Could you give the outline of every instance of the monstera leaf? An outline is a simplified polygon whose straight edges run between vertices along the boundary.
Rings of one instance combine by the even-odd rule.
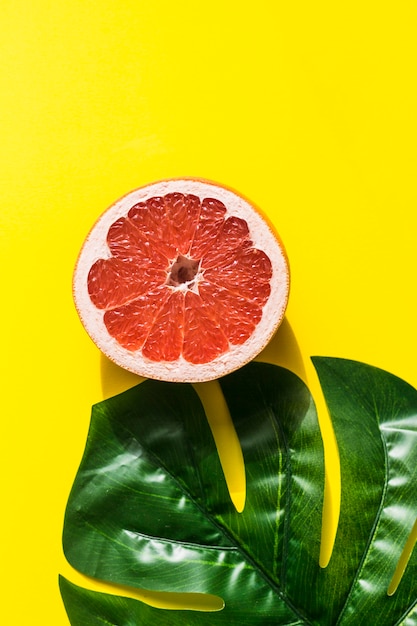
[[[341,518],[331,562],[326,569],[318,567],[324,473],[323,449],[314,402],[305,384],[289,371],[273,365],[254,362],[219,381],[239,436],[245,461],[248,490],[245,510],[238,514],[230,501],[212,435],[199,397],[191,385],[147,381],[122,394],[94,406],[86,449],[68,502],[64,528],[64,551],[69,562],[84,574],[120,585],[154,590],[211,595],[224,600],[224,609],[213,612],[159,610],[133,599],[81,589],[61,577],[61,592],[72,626],[113,624],[118,626],[235,624],[240,626],[299,625],[417,625],[417,554],[412,555],[396,593],[386,594],[417,514],[417,392],[403,381],[379,369],[352,361],[322,357],[313,359],[333,423],[340,451],[342,480]]]

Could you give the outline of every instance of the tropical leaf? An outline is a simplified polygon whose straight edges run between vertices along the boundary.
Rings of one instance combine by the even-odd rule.
[[[417,624],[417,553],[408,566],[407,573],[394,597],[387,597],[387,591],[397,563],[417,516],[417,391],[400,379],[380,369],[352,361],[317,357],[312,360],[317,370],[335,430],[341,461],[341,482],[342,486],[341,519],[332,560],[325,572],[328,583],[321,592],[332,607],[337,606],[332,596],[327,595],[331,580],[339,588],[337,593],[341,600],[328,623],[353,624]]]
[[[417,392],[403,381],[376,368],[343,359],[314,358],[340,447],[342,475],[341,521],[330,565],[324,570],[318,566],[324,472],[323,450],[314,402],[304,383],[287,369],[255,362],[220,380],[241,444],[247,473],[248,494],[244,513],[237,513],[229,499],[214,442],[199,398],[191,385],[147,381],[129,391],[94,406],[86,448],[67,506],[64,529],[64,551],[69,562],[84,574],[120,585],[164,591],[211,594],[224,598],[225,609],[211,613],[160,610],[131,599],[80,589],[62,578],[61,592],[72,626],[114,624],[118,626],[180,624],[195,625],[216,624],[263,625],[416,625],[417,559],[413,554],[397,592],[389,598],[386,591],[416,517],[417,449]]]

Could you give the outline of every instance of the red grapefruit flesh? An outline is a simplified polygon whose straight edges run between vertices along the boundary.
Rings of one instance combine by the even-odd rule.
[[[177,179],[154,183],[131,192],[112,205],[98,220],[83,244],[74,273],[74,301],[81,320],[87,332],[103,353],[120,366],[142,376],[170,381],[195,382],[218,378],[242,366],[260,353],[283,320],[289,295],[289,266],[281,239],[255,206],[232,190],[207,181],[191,179]]]

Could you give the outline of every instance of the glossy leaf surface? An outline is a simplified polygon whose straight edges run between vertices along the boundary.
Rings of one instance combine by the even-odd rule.
[[[387,591],[397,563],[417,516],[417,391],[401,379],[375,367],[348,360],[317,357],[312,360],[316,367],[338,441],[341,463],[341,517],[333,556],[329,566],[324,572],[328,582],[321,591],[322,599],[332,609],[326,624],[339,623],[343,625],[370,624],[417,624],[417,552],[413,554],[395,596],[387,597]]]
[[[68,502],[64,531],[64,551],[70,563],[85,574],[119,584],[164,591],[209,593],[225,599],[225,609],[214,613],[171,611],[152,608],[134,600],[87,591],[62,581],[61,590],[72,626],[112,623],[121,626],[157,624],[322,625],[379,624],[412,626],[415,622],[417,561],[414,553],[395,596],[385,594],[417,512],[415,496],[417,457],[417,392],[401,380],[370,366],[340,359],[314,358],[339,443],[342,468],[342,499],[341,522],[330,566],[323,571],[318,565],[324,473],[322,444],[314,404],[307,387],[293,374],[277,366],[253,363],[220,380],[242,447],[246,467],[248,491],[245,512],[238,514],[230,502],[212,436],[200,401],[192,386],[148,381],[94,407],[85,453]]]

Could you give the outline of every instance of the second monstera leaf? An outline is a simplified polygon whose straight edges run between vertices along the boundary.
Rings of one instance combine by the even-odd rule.
[[[315,358],[315,362],[341,451],[342,487],[341,522],[330,566],[323,571],[318,565],[324,473],[323,448],[313,399],[303,382],[292,373],[274,365],[254,363],[220,380],[242,447],[247,474],[248,494],[244,513],[237,513],[230,501],[212,437],[200,400],[191,385],[148,381],[94,407],[85,453],[68,502],[64,532],[64,551],[71,565],[89,576],[119,584],[157,590],[214,594],[224,599],[224,609],[214,613],[162,611],[133,600],[83,590],[62,579],[61,590],[72,626],[112,623],[118,626],[180,624],[298,625],[417,624],[416,593],[417,560],[414,554],[396,595],[387,597],[387,588],[417,513],[415,494],[417,479],[417,392],[401,380],[376,368],[343,359]]]

